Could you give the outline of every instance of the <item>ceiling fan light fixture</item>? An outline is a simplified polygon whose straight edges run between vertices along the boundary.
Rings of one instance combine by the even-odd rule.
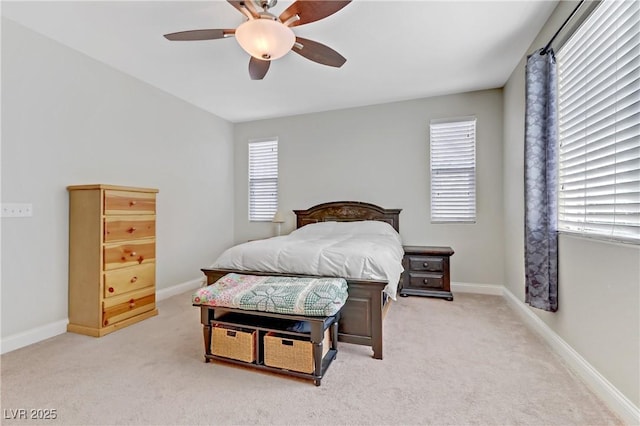
[[[237,28],[235,32],[235,37],[242,48],[253,57],[262,60],[272,60],[280,58],[290,51],[294,44],[296,39],[295,35],[291,29],[278,21],[266,18],[247,20]]]

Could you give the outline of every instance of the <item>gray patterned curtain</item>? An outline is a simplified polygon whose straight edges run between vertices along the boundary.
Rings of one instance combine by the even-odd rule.
[[[555,57],[552,50],[548,50],[546,54],[541,54],[542,49],[528,56],[526,67],[526,107],[525,130],[525,256],[526,290],[525,302],[533,307],[554,312],[558,310],[558,251],[557,218],[557,77]]]

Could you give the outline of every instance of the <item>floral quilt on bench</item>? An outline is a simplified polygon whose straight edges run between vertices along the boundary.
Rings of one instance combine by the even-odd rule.
[[[200,305],[232,308],[285,314],[311,316],[334,316],[345,303],[348,296],[346,279],[340,278],[327,278],[259,276],[230,273],[221,278],[213,284],[200,289],[193,294],[192,301],[194,305]]]

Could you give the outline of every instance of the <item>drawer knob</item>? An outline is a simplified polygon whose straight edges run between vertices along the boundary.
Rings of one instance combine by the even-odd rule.
[[[109,293],[113,293],[114,292],[114,288],[113,287],[109,287],[108,290]]]
[[[131,299],[129,302],[129,306],[130,308],[134,308],[135,306],[135,299]]]
[[[141,255],[138,259],[138,261],[140,264],[144,261],[144,257],[142,256]]]
[[[429,282],[429,280],[427,279],[425,279],[423,280],[424,284],[428,284]]]
[[[136,228],[134,227],[132,227],[128,229],[127,232],[132,234],[132,233],[136,231]]]
[[[133,256],[131,257],[136,256],[137,253],[134,251],[132,252],[131,252],[130,256]]]
[[[129,206],[132,207],[136,205],[136,201],[135,200],[131,200],[133,201],[130,201]]]
[[[137,281],[138,277],[137,276],[133,276],[135,277],[132,277],[130,281],[131,283],[135,283]]]
[[[423,265],[423,267],[429,267],[429,263],[428,262],[424,262]]]

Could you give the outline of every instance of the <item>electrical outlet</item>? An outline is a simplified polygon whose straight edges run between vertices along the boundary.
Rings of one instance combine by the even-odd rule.
[[[2,217],[32,217],[33,211],[32,204],[5,203],[1,204],[0,212]]]

